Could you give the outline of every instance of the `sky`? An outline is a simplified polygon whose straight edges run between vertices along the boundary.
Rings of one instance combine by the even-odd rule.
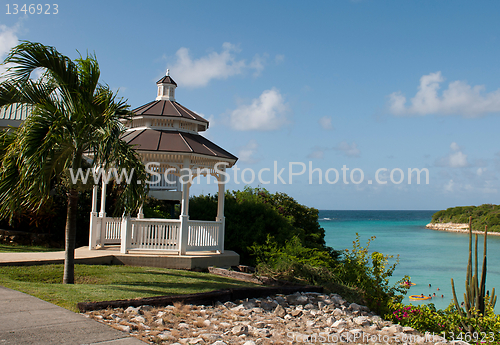
[[[403,1],[347,0],[307,2],[301,1],[63,1],[42,8],[43,14],[22,12],[22,4],[7,3],[0,7],[0,59],[4,59],[9,50],[23,39],[56,47],[59,51],[73,59],[88,53],[97,55],[101,70],[101,81],[109,85],[134,108],[154,100],[157,92],[156,83],[168,70],[177,84],[176,101],[208,119],[211,127],[201,134],[238,157],[237,167],[229,175],[228,189],[243,189],[246,185],[287,193],[303,204],[320,209],[357,210],[415,209],[434,210],[463,205],[497,204],[500,197],[500,65],[497,60],[500,55],[500,3],[495,1]],[[192,186],[192,194],[215,194],[218,187],[205,181]]]

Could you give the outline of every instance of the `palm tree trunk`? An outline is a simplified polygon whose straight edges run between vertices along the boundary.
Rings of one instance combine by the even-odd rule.
[[[78,192],[76,188],[71,188],[68,193],[67,216],[65,232],[65,252],[64,269],[63,284],[74,284],[74,264],[75,250],[76,228],[77,216],[78,196]]]

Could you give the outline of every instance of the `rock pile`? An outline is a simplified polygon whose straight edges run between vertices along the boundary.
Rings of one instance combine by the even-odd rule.
[[[420,334],[410,327],[403,327],[384,320],[370,312],[368,308],[354,303],[349,303],[336,294],[331,295],[307,292],[288,295],[280,295],[264,298],[222,303],[217,302],[215,306],[204,306],[176,304],[172,306],[155,308],[146,306],[110,309],[88,312],[83,315],[89,317],[137,337],[149,343],[174,344],[208,344],[215,345],[234,344],[253,345],[311,343],[336,343],[369,344],[404,343],[437,344],[447,342],[443,338],[429,334]]]

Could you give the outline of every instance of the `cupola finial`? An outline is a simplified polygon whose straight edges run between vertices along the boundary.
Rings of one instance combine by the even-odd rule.
[[[166,76],[169,76],[169,69],[167,69],[166,72]]]

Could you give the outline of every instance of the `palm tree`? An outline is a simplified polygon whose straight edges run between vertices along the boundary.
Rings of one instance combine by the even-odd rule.
[[[121,121],[129,116],[129,106],[114,94],[107,85],[99,83],[100,71],[95,55],[82,56],[74,61],[58,52],[55,48],[25,41],[12,49],[3,64],[12,63],[0,85],[0,107],[16,104],[23,104],[31,108],[31,114],[18,130],[0,134],[0,217],[6,218],[27,210],[38,210],[49,197],[55,183],[64,183],[67,190],[67,209],[65,235],[65,259],[63,283],[74,284],[74,257],[76,230],[76,219],[79,193],[82,189],[90,187],[96,181],[72,183],[69,172],[88,166],[107,168],[111,167],[124,168],[133,173],[132,182],[121,188],[120,199],[124,212],[131,212],[139,206],[146,192],[144,183],[139,182],[145,178],[144,166],[135,151],[120,139],[125,129]],[[37,68],[43,72],[37,80],[29,79]]]

